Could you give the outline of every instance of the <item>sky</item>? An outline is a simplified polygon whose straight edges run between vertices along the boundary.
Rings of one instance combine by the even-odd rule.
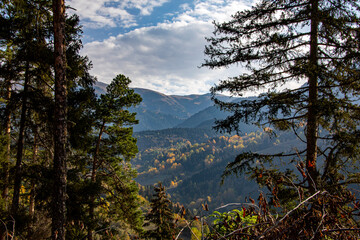
[[[83,41],[84,47],[81,54],[89,57],[93,64],[91,74],[97,77],[98,81],[109,83],[117,74],[123,74],[131,79],[131,87],[146,88],[170,95],[204,94],[221,79],[240,74],[244,70],[236,66],[225,69],[212,70],[207,68],[198,68],[205,60],[204,50],[207,43],[204,37],[211,37],[214,29],[213,21],[222,22],[230,20],[232,14],[251,7],[253,0],[68,0],[66,2],[80,18],[83,29]]]

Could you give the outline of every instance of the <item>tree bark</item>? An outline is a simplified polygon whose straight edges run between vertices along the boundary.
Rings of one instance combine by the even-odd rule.
[[[29,229],[28,231],[30,237],[34,232],[34,223],[35,217],[34,219],[35,213],[35,195],[36,187],[35,180],[33,179],[31,179],[30,186],[29,205],[29,215],[31,219],[30,220]],[[37,129],[35,126],[34,136],[33,155],[33,159],[32,159],[34,164],[36,163],[38,151],[37,134]]]
[[[52,216],[52,240],[65,240],[66,209],[66,189],[67,179],[66,156],[67,130],[67,124],[66,120],[67,110],[66,70],[65,43],[65,7],[64,0],[53,0],[54,30],[55,67],[55,108],[54,117],[55,121],[54,128],[54,188]]]
[[[25,74],[24,88],[23,91],[22,104],[19,133],[17,144],[17,148],[16,161],[15,172],[13,192],[13,197],[11,209],[11,215],[16,216],[18,211],[20,198],[20,194],[22,175],[22,163],[24,143],[25,127],[26,122],[27,102],[27,95],[29,80],[29,62],[26,63]]]
[[[318,175],[316,163],[317,159],[317,142],[318,128],[317,111],[318,89],[318,27],[319,23],[318,16],[318,0],[311,0],[311,25],[310,48],[310,54],[308,70],[309,97],[308,105],[307,128],[307,146],[306,167],[308,174],[308,181],[310,192],[314,192],[316,188]]]
[[[91,182],[94,183],[96,182],[96,174],[98,166],[99,166],[98,161],[98,157],[100,149],[100,145],[102,137],[105,127],[105,122],[103,122],[99,133],[96,145],[95,153],[93,159],[93,165],[91,177]],[[94,207],[95,197],[93,196],[90,197],[89,210],[89,215],[90,223],[88,227],[88,237],[87,235],[88,240],[93,240],[93,234],[94,228],[93,228],[94,212]]]
[[[6,148],[6,153],[3,166],[4,172],[3,181],[4,179],[4,187],[2,190],[2,197],[5,203],[4,205],[5,209],[5,211],[8,211],[9,207],[9,196],[10,174],[9,170],[10,170],[11,148],[11,111],[9,106],[11,99],[12,84],[11,83],[11,77],[9,77],[9,78],[5,80],[7,85],[6,88],[6,99],[5,99],[7,103],[5,115],[5,126]],[[1,240],[5,240],[7,236],[7,233],[3,227],[2,225],[0,228],[0,238]]]
[[[11,145],[11,112],[8,106],[7,106],[6,111],[5,133],[5,134],[7,142],[6,151],[6,155],[4,161],[4,167],[3,165],[4,171],[4,188],[2,194],[2,198],[4,199],[5,203],[5,210],[8,210],[8,206],[9,188],[9,167],[10,163]],[[7,105],[9,105],[9,103],[11,99],[11,81],[7,79],[7,90],[6,97]]]
[[[35,211],[35,182],[32,178],[31,183],[30,197],[29,210],[29,216],[33,219]],[[37,159],[38,150],[37,135],[36,137],[37,131],[34,131],[34,137],[33,154],[33,163],[36,163]]]

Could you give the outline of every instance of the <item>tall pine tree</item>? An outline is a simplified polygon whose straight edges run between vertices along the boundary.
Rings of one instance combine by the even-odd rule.
[[[345,186],[350,183],[360,183],[360,177],[357,171],[360,147],[358,143],[360,118],[359,93],[360,89],[359,52],[359,17],[358,12],[360,8],[358,1],[346,0],[333,1],[317,0],[292,1],[288,0],[263,0],[248,10],[237,12],[228,23],[215,23],[214,36],[208,38],[209,45],[205,49],[205,53],[208,57],[202,65],[212,69],[226,67],[237,64],[241,65],[246,70],[242,74],[223,80],[212,89],[213,98],[219,107],[233,114],[223,120],[217,122],[216,128],[227,132],[239,131],[239,121],[252,122],[275,134],[282,131],[293,131],[305,145],[299,145],[299,149],[273,154],[247,152],[239,154],[234,161],[227,166],[224,176],[245,171],[252,172],[254,177],[261,183],[271,185],[274,199],[280,196],[279,192],[283,191],[283,200],[290,201],[299,195],[301,200],[306,196],[323,191],[343,199],[336,208],[341,210],[329,213],[334,221],[339,221],[335,216],[348,207],[347,203],[352,201],[353,197]],[[226,92],[236,96],[241,96],[245,93],[263,90],[258,97],[239,101],[225,102],[215,97],[217,93]],[[279,168],[269,169],[267,163],[273,163],[274,157],[288,161],[287,171],[281,172]],[[307,234],[320,234],[319,229],[311,228],[311,224],[322,219],[315,217],[306,219]],[[338,223],[348,226],[355,223],[350,217],[348,222]],[[291,163],[297,164],[297,169],[291,167]],[[289,87],[295,82],[299,87]],[[315,202],[311,210],[319,206]]]
[[[207,39],[211,43],[206,48],[205,52],[209,57],[203,65],[212,68],[226,67],[235,64],[240,64],[246,68],[247,72],[220,82],[212,91],[216,103],[223,109],[234,113],[226,119],[217,123],[217,128],[230,132],[238,129],[238,123],[242,121],[259,123],[264,127],[268,126],[276,130],[288,130],[301,131],[304,125],[306,147],[297,151],[305,161],[308,186],[311,192],[320,187],[321,181],[335,176],[329,172],[339,172],[347,160],[356,160],[359,147],[357,142],[359,118],[358,94],[360,89],[359,74],[359,20],[357,12],[359,5],[356,1],[331,1],[311,0],[298,2],[281,0],[279,1],[263,1],[251,9],[236,13],[231,21],[215,25],[215,36]],[[226,91],[236,96],[240,96],[246,92],[266,89],[266,93],[260,94],[258,98],[236,102],[223,102],[216,98],[216,93]],[[239,156],[236,161],[229,165],[227,172],[236,172],[257,159],[269,156],[247,153]],[[321,171],[318,156],[325,158],[327,171]],[[291,82],[304,83],[301,87],[289,89]],[[317,143],[321,140],[321,146]]]
[[[54,179],[55,173],[59,173],[58,177],[64,180],[64,168],[59,172],[51,166],[51,159],[59,160],[59,155],[54,152],[54,134],[58,135],[59,128],[55,126],[61,118],[55,117],[55,110],[59,110],[59,95],[54,93],[58,86],[54,87],[54,79],[55,67],[54,58],[59,57],[59,51],[54,55],[53,0],[17,0],[1,2],[0,56],[1,60],[0,71],[0,98],[1,130],[0,141],[1,201],[1,219],[5,224],[0,225],[1,240],[13,234],[29,239],[38,239],[49,238],[51,229],[50,222],[51,211],[54,224],[63,229],[53,229],[53,238],[64,238],[64,228],[70,231],[69,238],[84,238],[90,229],[96,237],[107,235],[103,228],[120,237],[131,234],[139,234],[142,229],[142,213],[139,207],[138,189],[134,180],[136,173],[128,161],[137,153],[136,140],[132,136],[131,124],[136,124],[135,114],[126,109],[137,104],[142,99],[127,86],[131,80],[120,74],[109,87],[108,93],[96,99],[92,85],[95,80],[88,72],[91,67],[88,58],[78,55],[82,45],[80,35],[79,18],[75,15],[65,17],[65,43],[63,50],[66,54],[66,83],[61,90],[66,90],[67,99],[63,99],[68,105],[65,118],[69,135],[65,139],[67,160],[70,171],[70,191],[66,209],[64,203],[64,182]],[[59,186],[62,193],[61,201],[55,201],[59,196],[52,196],[53,189],[59,192]],[[68,217],[72,223],[64,222],[65,209],[70,213]],[[99,141],[99,150],[95,151],[99,135],[107,135]],[[6,209],[13,198],[12,214]],[[80,235],[75,233],[81,231],[81,224],[85,224],[86,228]],[[101,129],[99,124],[106,121],[106,126]],[[57,207],[49,203],[54,199],[54,204],[61,204]],[[13,191],[10,191],[14,178]]]
[[[66,160],[67,158],[66,150],[67,140],[67,93],[66,70],[65,39],[65,4],[64,0],[53,0],[54,33],[55,81],[55,108],[54,119],[55,119],[54,130],[54,188],[52,216],[52,239],[57,240],[65,240],[66,208],[66,196],[67,174]]]
[[[116,76],[107,88],[107,93],[100,95],[95,105],[94,118],[94,123],[95,129],[93,147],[90,151],[91,153],[91,162],[90,183],[93,189],[98,189],[90,194],[89,204],[88,239],[94,239],[94,230],[117,221],[129,226],[128,228],[137,232],[141,232],[142,219],[139,207],[138,189],[133,179],[136,177],[136,172],[131,168],[130,161],[135,156],[138,151],[136,144],[136,139],[132,136],[133,130],[131,126],[138,123],[135,117],[136,113],[129,112],[129,108],[138,105],[142,100],[140,95],[136,94],[133,89],[128,87],[131,82],[129,78],[121,74]],[[100,213],[104,201],[111,206],[101,214]]]

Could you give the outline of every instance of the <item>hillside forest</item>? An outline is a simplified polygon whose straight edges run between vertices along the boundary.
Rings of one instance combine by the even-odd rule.
[[[208,42],[202,67],[212,69],[241,65],[247,71],[236,76],[226,76],[205,95],[172,96],[141,88],[130,88],[131,79],[120,73],[109,80],[109,84],[99,82],[90,73],[92,61],[79,53],[82,48],[82,29],[78,15],[70,14],[64,0],[1,0],[0,8],[0,240],[81,239],[181,239],[185,240],[224,239],[360,239],[360,179],[359,168],[360,145],[359,141],[360,107],[360,39],[359,2],[350,0],[329,1],[325,0],[261,0],[250,9],[237,12],[229,21],[222,23],[214,22],[214,34],[206,38]],[[290,82],[302,83],[296,88],[286,88]],[[254,97],[242,97],[247,92],[254,92]]]

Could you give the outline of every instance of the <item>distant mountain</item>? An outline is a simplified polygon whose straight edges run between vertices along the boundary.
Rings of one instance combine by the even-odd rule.
[[[137,112],[137,117],[139,120],[139,124],[134,127],[134,131],[157,130],[172,128],[176,126],[194,114],[213,104],[209,94],[201,95],[191,95],[185,96],[167,95],[151,90],[139,88],[134,88],[135,92],[141,95],[143,100],[141,104],[133,110]]]
[[[146,89],[138,88],[134,88],[135,92],[141,95],[143,100],[138,108],[138,109],[142,109],[158,114],[164,114],[173,116],[180,119],[185,119],[190,116],[187,110],[176,98],[154,91]]]
[[[93,86],[94,90],[95,88],[95,93],[98,95],[106,93],[106,88],[108,85],[108,84],[101,82],[96,82]]]
[[[135,92],[141,95],[144,101],[140,105],[140,107],[153,112],[158,113],[164,113],[175,116],[181,119],[185,119],[198,112],[208,107],[213,105],[210,94],[198,95],[188,95],[184,96],[172,95],[167,95],[151,90],[139,88],[134,88]]]
[[[152,90],[140,88],[134,88],[135,92],[141,95],[143,100],[140,105],[130,110],[137,112],[137,119],[139,119],[139,124],[133,127],[135,132],[150,130],[158,130],[177,127],[184,127],[195,128],[199,126],[202,128],[212,128],[214,118],[219,119],[224,119],[227,115],[219,110],[215,108],[210,94],[197,95],[195,94],[183,96],[175,95],[166,95]],[[97,94],[101,94],[105,93],[107,84],[101,82],[97,82],[94,87]],[[219,96],[223,99],[230,99],[228,96]]]
[[[222,111],[216,106],[211,106],[193,115],[175,127],[180,128],[191,128],[212,129],[215,125],[215,120],[220,120],[225,119],[228,115],[229,117],[230,113]],[[248,133],[253,132],[258,130],[258,127],[252,124],[240,123],[239,125],[239,129],[240,129],[242,133]]]
[[[137,112],[136,119],[140,120],[138,125],[133,126],[135,132],[145,131],[150,130],[160,130],[165,129],[172,128],[183,121],[184,120],[172,115],[155,112],[145,109],[140,106],[132,110],[136,112]]]
[[[216,119],[222,119],[228,116],[229,115],[225,112],[220,111],[218,107],[214,106],[211,106],[204,109],[193,115],[175,127],[182,128],[195,128],[199,127],[204,128],[208,128],[209,124],[213,126]]]

